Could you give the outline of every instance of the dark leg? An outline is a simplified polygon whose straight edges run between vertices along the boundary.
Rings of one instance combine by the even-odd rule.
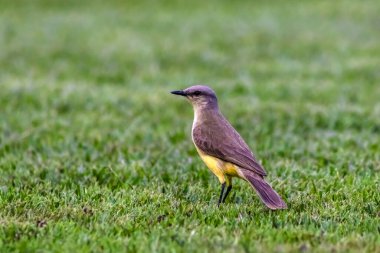
[[[224,182],[222,185],[221,191],[218,203],[218,207],[219,207],[221,202],[222,202],[223,195],[226,183]]]
[[[232,185],[229,185],[227,188],[226,192],[222,200],[222,203],[224,203],[226,199],[232,188]]]

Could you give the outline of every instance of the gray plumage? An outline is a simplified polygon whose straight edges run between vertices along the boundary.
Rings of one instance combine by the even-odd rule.
[[[193,140],[197,147],[207,154],[220,159],[224,161],[232,163],[244,169],[249,170],[261,176],[265,176],[267,175],[264,169],[257,161],[247,145],[235,129],[230,124],[219,111],[204,109],[199,115],[192,132]]]

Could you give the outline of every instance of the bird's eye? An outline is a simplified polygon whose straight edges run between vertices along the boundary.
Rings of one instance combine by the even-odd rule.
[[[196,97],[197,96],[201,95],[201,92],[200,91],[196,91],[193,93]]]

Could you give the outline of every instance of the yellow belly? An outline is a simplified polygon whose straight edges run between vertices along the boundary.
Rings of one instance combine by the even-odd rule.
[[[228,186],[230,183],[230,178],[233,177],[239,177],[238,168],[237,166],[231,163],[218,159],[218,158],[207,155],[197,148],[197,150],[201,158],[206,165],[218,178],[221,183],[227,182]]]

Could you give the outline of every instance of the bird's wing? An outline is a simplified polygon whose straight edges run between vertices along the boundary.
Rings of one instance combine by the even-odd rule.
[[[266,176],[266,173],[264,169],[257,161],[247,145],[237,132],[222,115],[212,116],[208,114],[209,118],[203,120],[201,124],[196,125],[193,130],[193,141],[197,147],[208,155],[219,158],[224,161],[232,163],[240,167],[251,171],[261,176]]]

